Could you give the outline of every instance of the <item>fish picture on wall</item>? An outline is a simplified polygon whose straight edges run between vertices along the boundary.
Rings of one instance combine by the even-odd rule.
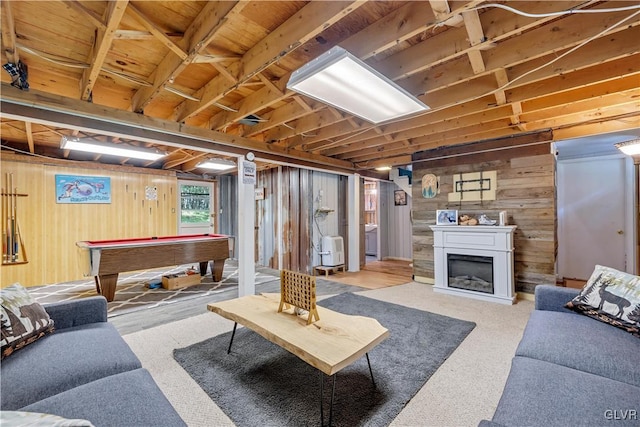
[[[86,176],[56,175],[55,178],[56,198],[56,202],[69,204],[78,203],[111,203],[111,185],[109,177]]]

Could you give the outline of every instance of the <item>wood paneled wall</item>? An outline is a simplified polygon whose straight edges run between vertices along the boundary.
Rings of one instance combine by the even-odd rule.
[[[555,284],[556,233],[555,158],[550,152],[550,135],[543,133],[514,139],[506,139],[482,143],[471,144],[459,150],[459,155],[441,150],[433,150],[414,154],[413,171],[413,246],[414,274],[417,280],[428,282],[434,278],[433,247],[433,234],[429,226],[436,223],[436,209],[457,209],[459,213],[477,216],[483,213],[496,221],[501,210],[507,211],[509,224],[518,226],[515,233],[515,260],[516,292],[532,293],[537,284]],[[497,191],[496,200],[479,202],[448,202],[448,193],[453,192],[453,175],[463,173],[497,170]],[[440,179],[440,192],[434,199],[423,198],[421,191],[421,179],[427,173],[435,174]],[[464,155],[465,151],[478,153]]]
[[[411,213],[413,206],[413,199],[412,195],[407,195],[407,205],[395,206],[394,191],[401,189],[395,183],[387,182],[380,182],[381,194],[381,210],[386,209],[386,213],[387,223],[377,228],[387,228],[388,238],[380,241],[382,245],[387,247],[381,250],[386,258],[395,259],[412,260],[412,242],[411,238],[412,234]],[[412,185],[412,191],[418,184],[414,181]]]
[[[321,235],[340,235],[340,215],[343,209],[340,200],[341,179],[339,175],[317,171],[282,166],[283,167],[259,171],[256,186],[265,188],[265,199],[256,201],[256,263],[278,269],[282,268],[311,274],[314,265],[320,265]],[[323,214],[314,217],[316,209],[322,206],[335,210],[328,214]],[[282,236],[278,232],[278,206],[281,206]],[[278,261],[278,244],[280,240],[283,252],[281,266]],[[281,174],[282,185],[278,185],[278,173]]]
[[[256,258],[258,262],[275,269],[287,269],[311,274],[312,264],[311,228],[312,224],[313,202],[312,171],[284,166],[280,168],[282,176],[282,185],[278,186],[278,172],[276,168],[260,171],[257,177],[257,186],[265,187],[265,200],[256,201],[256,244],[258,253]],[[280,219],[282,223],[282,235],[277,235],[278,225],[277,207],[279,203],[282,207],[282,213]],[[278,250],[277,239],[282,239],[282,265],[278,265]]]
[[[3,185],[5,173],[13,173],[18,192],[29,194],[18,201],[18,214],[29,263],[24,265],[1,266],[1,283],[2,288],[18,281],[25,286],[34,286],[57,282],[84,279],[77,241],[169,235],[177,234],[177,178],[173,172],[118,166],[100,168],[96,163],[89,169],[83,163],[43,161],[29,157],[2,153],[1,166]],[[60,204],[56,202],[55,174],[90,176],[106,176],[111,178],[112,200],[111,204]],[[145,190],[147,186],[157,187],[158,201],[145,200]]]

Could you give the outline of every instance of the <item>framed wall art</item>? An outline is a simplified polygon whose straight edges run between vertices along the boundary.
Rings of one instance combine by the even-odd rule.
[[[436,210],[436,225],[458,225],[458,210]]]
[[[109,177],[89,176],[63,175],[55,175],[55,180],[56,202],[62,204],[111,204],[111,185]]]
[[[407,196],[405,191],[403,190],[395,190],[394,193],[394,202],[395,206],[400,206],[407,205]]]

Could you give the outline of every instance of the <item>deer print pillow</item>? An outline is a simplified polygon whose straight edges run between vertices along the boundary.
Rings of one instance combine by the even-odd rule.
[[[630,332],[635,336],[640,337],[640,277],[616,270],[608,267],[597,265],[590,278],[578,296],[565,305],[568,308]]]
[[[30,295],[24,287],[17,283],[0,290],[1,354],[1,359],[3,359],[19,349],[35,341],[48,333],[53,332],[54,324],[42,305],[33,301]]]

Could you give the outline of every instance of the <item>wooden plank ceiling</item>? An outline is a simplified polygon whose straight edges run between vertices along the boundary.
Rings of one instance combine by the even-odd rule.
[[[2,151],[12,148],[49,157],[108,162],[200,173],[195,164],[212,153],[240,156],[250,150],[265,162],[283,162],[366,173],[380,166],[409,164],[413,152],[434,148],[551,129],[556,140],[640,128],[640,2],[558,1],[487,2],[481,1],[151,1],[3,1],[2,6],[2,64],[23,62],[28,68],[29,92],[10,86],[12,76],[2,70]],[[432,107],[426,114],[376,126],[286,89],[286,83],[294,70],[336,45],[344,47]],[[154,163],[76,153],[59,149],[62,135],[159,147],[170,154]]]

